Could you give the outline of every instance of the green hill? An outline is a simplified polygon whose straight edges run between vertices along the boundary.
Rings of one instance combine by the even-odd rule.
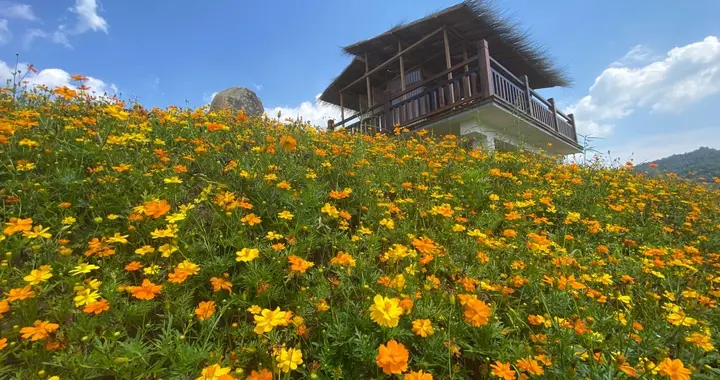
[[[636,166],[636,170],[647,173],[651,175],[657,175],[661,173],[668,172],[674,173],[681,177],[701,181],[704,179],[710,181],[715,177],[720,177],[720,150],[704,147],[702,147],[694,151],[682,154],[677,154],[649,163]],[[658,167],[651,167],[652,163]]]

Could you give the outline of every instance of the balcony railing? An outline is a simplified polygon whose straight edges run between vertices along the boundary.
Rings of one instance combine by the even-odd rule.
[[[492,85],[493,95],[519,111],[530,116],[537,121],[543,126],[576,143],[577,143],[577,138],[574,119],[574,115],[568,115],[557,109],[552,98],[546,100],[534,90],[530,88],[526,77],[518,78],[494,59],[490,58],[491,63]]]
[[[383,98],[373,106],[336,124],[352,131],[364,131],[391,132],[395,126],[412,127],[447,112],[471,107],[473,103],[489,99],[496,101],[509,110],[530,119],[535,125],[572,143],[578,143],[573,115],[567,115],[557,109],[552,98],[546,100],[530,87],[526,77],[519,78],[490,57],[486,57],[489,65],[483,63],[483,51],[479,48],[479,54],[463,61],[442,72],[413,85],[398,93],[390,95],[386,91]],[[488,85],[483,84],[483,75]]]

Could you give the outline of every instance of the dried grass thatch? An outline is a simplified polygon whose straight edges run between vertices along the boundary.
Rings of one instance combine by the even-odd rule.
[[[344,47],[343,50],[355,58],[324,92],[320,99],[328,103],[339,105],[339,91],[365,73],[364,58],[366,54],[371,68],[390,58],[398,52],[398,42],[407,46],[442,26],[448,27],[451,33],[451,46],[453,61],[461,59],[461,47],[471,55],[475,54],[474,43],[483,39],[488,41],[491,56],[516,75],[527,75],[533,88],[542,88],[558,86],[569,86],[571,81],[563,69],[556,66],[546,49],[531,41],[528,30],[524,28],[493,6],[490,0],[467,0],[462,3],[431,14],[424,18],[408,23],[401,23],[384,33],[366,40]],[[406,69],[414,64],[422,64],[423,69],[429,72],[441,72],[445,67],[442,37],[431,40],[403,56],[405,60]],[[344,94],[343,103],[346,108],[357,109],[357,101],[350,98],[363,94],[365,84],[361,83]],[[392,66],[371,76],[371,83],[384,83],[398,75],[398,69]]]

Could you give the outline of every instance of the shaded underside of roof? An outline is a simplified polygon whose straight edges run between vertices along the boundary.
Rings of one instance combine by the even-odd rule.
[[[366,73],[364,58],[367,55],[370,70],[398,54],[398,43],[405,48],[441,27],[447,27],[452,62],[457,63],[463,60],[464,53],[471,57],[476,54],[475,46],[478,41],[485,39],[488,43],[491,56],[506,68],[518,76],[527,75],[531,86],[535,89],[570,85],[570,80],[564,72],[554,64],[546,50],[536,45],[530,40],[528,32],[493,8],[488,1],[473,0],[461,3],[432,14],[422,19],[406,24],[397,25],[388,31],[377,36],[345,47],[344,51],[354,56],[353,60],[323,93],[319,99],[328,103],[340,105],[339,91]],[[426,73],[441,72],[446,68],[443,35],[438,34],[403,56],[406,72],[420,65]],[[358,109],[358,95],[366,93],[366,83],[362,81],[344,92],[343,103],[346,108]],[[399,63],[393,63],[371,76],[371,83],[384,83],[399,76]]]

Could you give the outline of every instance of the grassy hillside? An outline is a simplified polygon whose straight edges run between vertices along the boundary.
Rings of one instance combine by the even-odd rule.
[[[630,168],[612,169],[559,164],[551,157],[466,151],[454,136],[436,139],[418,134],[370,136],[318,132],[306,126],[189,109],[150,109],[88,97],[67,88],[23,95],[16,101],[6,92],[0,95],[0,249],[4,254],[0,274],[0,379],[235,379],[307,378],[338,379],[394,378],[417,379],[548,378],[552,379],[656,377],[718,379],[720,360],[716,348],[720,334],[720,193],[685,181],[641,178]]]
[[[702,147],[694,151],[682,154],[677,154],[649,163],[642,164],[637,166],[637,170],[655,176],[664,173],[673,173],[681,177],[700,181],[715,182],[714,178],[720,180],[720,150],[704,147]]]

